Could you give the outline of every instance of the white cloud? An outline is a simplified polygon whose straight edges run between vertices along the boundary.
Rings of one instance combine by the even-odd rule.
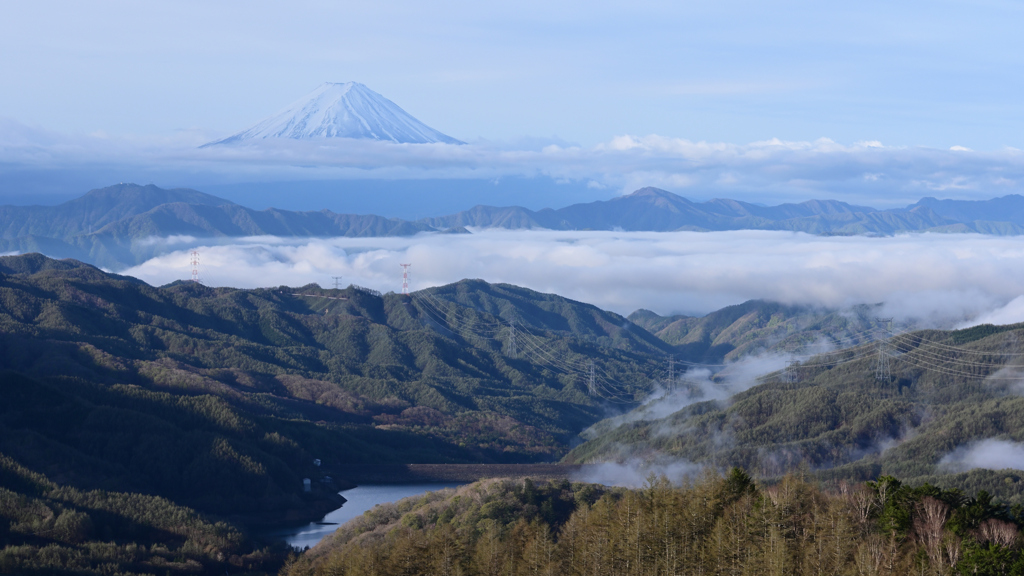
[[[1004,440],[986,439],[959,447],[942,458],[939,463],[940,469],[958,472],[974,469],[983,469],[996,470],[1009,469],[1024,470],[1024,444]]]
[[[65,169],[110,166],[135,174],[148,170],[161,177],[177,173],[179,181],[191,179],[244,182],[274,180],[457,178],[485,179],[506,176],[548,176],[560,181],[580,181],[626,193],[643,186],[660,186],[699,198],[726,197],[766,202],[801,201],[813,198],[832,198],[879,207],[903,206],[935,192],[980,199],[1024,190],[1024,153],[1010,148],[992,152],[951,149],[892,147],[873,140],[844,145],[826,138],[810,141],[765,140],[746,144],[694,141],[657,135],[622,135],[588,148],[557,141],[490,142],[482,140],[466,145],[411,145],[355,140],[262,142],[248,146],[196,147],[213,136],[187,130],[166,138],[66,136],[26,127],[10,120],[0,124],[0,164],[12,169],[59,167]],[[562,204],[552,198],[552,208]],[[595,191],[595,198],[607,195]]]
[[[920,234],[881,238],[855,237],[826,237],[775,231],[685,232],[521,231],[487,230],[465,235],[423,234],[406,238],[271,239],[267,238],[200,240],[123,272],[157,285],[190,276],[188,252],[195,246],[201,251],[202,275],[210,284],[247,287],[328,283],[331,276],[384,291],[400,289],[400,262],[410,262],[413,289],[446,284],[468,277],[510,283],[562,295],[625,314],[642,307],[661,313],[682,312],[704,313],[751,299],[762,298],[787,303],[840,307],[860,303],[887,303],[884,313],[902,319],[916,318],[937,326],[952,326],[1001,309],[1024,292],[1024,247],[1020,238],[953,234]]]
[[[609,486],[616,486],[634,488],[643,487],[652,476],[656,478],[664,476],[675,484],[681,484],[688,478],[696,476],[705,468],[701,465],[684,460],[659,458],[653,461],[646,461],[634,458],[623,462],[607,462],[598,464],[588,465],[572,476],[573,481],[603,484]]]
[[[784,369],[790,361],[799,358],[794,354],[773,354],[749,355],[723,366],[715,366],[715,372],[706,367],[680,367],[681,374],[676,377],[676,382],[660,382],[638,407],[628,412],[610,417],[584,432],[582,436],[587,437],[609,428],[615,428],[631,422],[660,420],[692,404],[708,401],[715,401],[723,405],[733,396],[760,383],[759,378],[772,372]],[[805,348],[802,353],[822,353],[830,350],[832,346],[812,345]],[[670,426],[656,430],[657,434],[678,435],[680,431]]]
[[[981,314],[969,321],[965,322],[958,327],[963,328],[984,324],[1004,325],[1024,322],[1024,295],[1015,298],[1004,306],[988,312]]]

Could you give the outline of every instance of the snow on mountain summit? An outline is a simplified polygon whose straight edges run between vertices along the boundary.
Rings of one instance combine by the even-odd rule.
[[[368,139],[401,143],[438,143],[461,144],[463,143],[422,123],[391,101],[358,82],[342,83],[325,83],[306,96],[275,115],[242,132],[204,146],[269,139],[288,139],[311,140],[338,138]]]

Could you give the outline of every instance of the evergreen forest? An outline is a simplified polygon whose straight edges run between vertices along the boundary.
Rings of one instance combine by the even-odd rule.
[[[574,573],[603,574],[1023,574],[1018,544],[1024,481],[1018,470],[950,465],[949,456],[984,440],[1024,441],[1024,412],[1016,363],[1024,326],[982,326],[956,331],[881,329],[870,305],[843,312],[752,301],[697,318],[637,311],[628,318],[576,301],[511,285],[468,280],[403,295],[360,288],[282,287],[246,290],[180,282],[158,288],[78,262],[28,254],[0,259],[0,574],[461,574]],[[352,485],[352,469],[367,464],[681,463],[706,472],[697,479],[651,477],[643,489],[610,488],[587,483],[492,480],[375,509],[305,554],[256,536],[268,527],[314,520],[343,503],[337,492]],[[825,350],[742,381],[733,372],[749,360],[821,348]]]
[[[81,263],[30,255],[0,257],[0,540],[3,572],[50,574],[62,566],[70,573],[218,573],[279,565],[288,551],[275,544],[256,542],[251,536],[263,527],[314,520],[342,504],[337,490],[353,485],[345,477],[349,466],[370,463],[514,463],[558,460],[579,432],[601,419],[603,398],[592,396],[578,374],[541,366],[508,351],[508,334],[460,333],[454,314],[466,319],[477,313],[439,296],[417,298],[357,288],[326,290],[317,287],[240,290],[184,282],[158,288]],[[630,331],[626,319],[584,304],[515,288],[473,282],[437,290],[455,300],[472,291],[480,304],[513,312],[515,301],[530,302],[518,315],[521,344],[572,362],[595,362],[603,374],[630,384],[619,391],[627,403],[645,394],[652,380],[650,358],[670,346],[641,330]],[[312,491],[304,492],[303,478],[312,479]]]

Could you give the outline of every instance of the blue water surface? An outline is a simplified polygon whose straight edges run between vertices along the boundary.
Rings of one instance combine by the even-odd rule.
[[[347,521],[357,517],[379,504],[390,503],[404,498],[447,488],[453,488],[463,485],[463,483],[425,483],[419,484],[384,485],[366,485],[338,492],[348,500],[342,507],[328,514],[320,522],[312,522],[303,526],[273,531],[265,535],[269,537],[282,538],[290,545],[297,548],[312,547],[325,537],[331,534]]]

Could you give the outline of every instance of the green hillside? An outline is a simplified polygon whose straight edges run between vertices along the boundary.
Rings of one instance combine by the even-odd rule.
[[[648,310],[637,310],[628,317],[632,323],[649,331],[665,342],[673,346],[680,359],[702,363],[718,363],[735,360],[748,355],[769,352],[803,352],[809,349],[842,348],[872,340],[881,329],[875,317],[875,307],[863,305],[841,311],[777,303],[760,300],[753,300],[738,305],[728,306],[701,317],[681,316],[661,316]]]
[[[509,286],[468,281],[407,296],[375,293],[365,289],[325,290],[315,286],[250,290],[215,288],[184,282],[157,288],[77,262],[32,254],[0,257],[0,537],[0,572],[51,574],[59,567],[69,574],[136,573],[220,573],[247,569],[276,571],[286,550],[259,548],[246,533],[257,526],[314,520],[339,505],[348,466],[372,463],[505,463],[553,461],[563,456],[579,433],[602,418],[610,401],[627,407],[648,392],[666,344],[620,317],[577,302]],[[515,318],[519,349],[513,353],[504,317]],[[602,388],[589,385],[585,368],[592,364],[601,376]],[[303,478],[312,479],[312,491],[303,491]]]
[[[614,427],[606,423],[596,427],[590,440],[572,450],[564,460],[577,463],[640,457],[657,459],[676,458],[719,466],[739,466],[761,477],[774,478],[798,467],[813,470],[822,478],[870,479],[888,473],[912,482],[928,482],[967,489],[984,488],[1008,501],[1024,502],[1024,480],[1019,472],[961,471],[938,465],[944,456],[972,442],[993,438],[1024,442],[1024,399],[1020,393],[1017,375],[1024,325],[998,326],[987,325],[959,331],[923,331],[894,335],[883,350],[889,361],[890,378],[877,378],[879,352],[872,343],[813,358],[784,372],[774,372],[757,385],[732,397],[728,402],[697,401],[664,418],[635,421]]]
[[[287,551],[255,544],[248,534],[258,526],[316,518],[336,505],[349,466],[372,463],[483,463],[636,461],[689,461],[720,470],[737,465],[772,484],[794,469],[821,480],[870,480],[889,473],[913,485],[928,483],[982,499],[981,489],[1005,503],[1024,503],[1024,473],[939,466],[945,456],[985,438],[1024,442],[1024,397],[1020,396],[1018,368],[1024,325],[896,334],[880,347],[873,339],[884,331],[868,306],[846,314],[754,301],[702,317],[663,317],[641,310],[626,318],[587,304],[510,285],[467,280],[406,295],[379,294],[365,288],[323,289],[315,285],[243,290],[181,282],[159,288],[77,262],[30,254],[0,258],[0,572],[31,574],[173,573],[278,570]],[[737,360],[750,352],[794,350],[818,342],[840,348],[769,376],[725,402],[701,401],[699,391],[714,383],[681,380],[667,392],[682,407],[665,417],[601,420],[634,407],[665,379],[668,356],[684,361]],[[602,490],[560,485],[528,497],[516,487],[480,510],[452,503],[450,521],[501,521],[511,532],[493,532],[494,539],[513,533],[516,513],[559,530],[572,514],[597,506]],[[393,517],[382,525],[403,530],[434,530],[445,510]],[[879,348],[889,360],[889,375],[878,375]]]
[[[592,305],[575,301],[553,294],[543,294],[524,288],[507,284],[490,284],[481,280],[464,280],[451,285],[424,290],[423,295],[432,298],[424,303],[431,304],[441,312],[440,318],[448,325],[457,325],[467,334],[506,333],[508,323],[514,320],[524,329],[559,334],[570,334],[602,347],[652,355],[656,357],[678,352],[675,348],[620,315],[602,310]],[[447,304],[468,310],[461,314]],[[497,321],[503,326],[494,326]]]
[[[516,288],[473,281],[410,296],[378,295],[362,289],[326,290],[316,287],[240,290],[179,283],[159,289],[79,263],[29,255],[0,258],[0,367],[4,371],[0,450],[32,469],[88,487],[158,493],[204,510],[220,513],[280,513],[305,506],[295,499],[304,476],[328,473],[311,468],[316,457],[334,477],[343,479],[346,463],[525,462],[559,459],[577,434],[603,417],[605,398],[592,392],[582,368],[593,362],[604,383],[614,381],[616,400],[628,403],[646,394],[659,363],[651,357],[666,345],[639,329],[625,330],[626,320],[584,304]],[[441,299],[449,292],[496,305],[504,294],[515,294],[507,311],[518,318],[520,354],[509,356],[508,336],[497,317]],[[460,328],[455,315],[493,323],[498,331],[484,337]]]

